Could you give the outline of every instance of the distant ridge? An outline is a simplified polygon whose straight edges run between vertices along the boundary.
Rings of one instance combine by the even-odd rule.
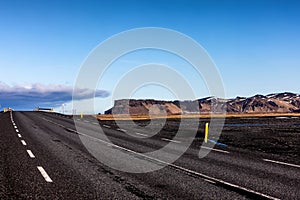
[[[216,113],[221,112],[224,110],[229,113],[239,113],[244,114],[251,113],[255,113],[259,114],[264,113],[300,113],[300,95],[288,92],[283,93],[277,93],[266,95],[257,95],[250,97],[237,97],[233,99],[222,99],[214,97],[208,97],[196,100],[190,101],[166,101],[150,99],[130,99],[128,105],[128,99],[116,100],[113,107],[105,112],[105,114],[121,114],[142,115],[146,115],[150,114],[155,115],[166,114],[171,115],[180,114],[199,113],[199,108],[201,113],[210,113],[213,111]]]

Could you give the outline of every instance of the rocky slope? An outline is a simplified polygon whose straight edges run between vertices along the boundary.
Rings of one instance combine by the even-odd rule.
[[[167,115],[186,113],[202,113],[217,112],[221,112],[224,110],[229,113],[300,113],[300,95],[291,93],[276,93],[278,94],[260,95],[256,95],[252,97],[237,97],[233,99],[222,99],[213,97],[209,97],[192,101],[165,101],[149,99],[143,100],[136,100],[132,99],[128,100],[125,99],[121,100],[116,100],[114,106],[110,109],[105,112],[105,114],[120,114],[143,115],[154,115],[169,114]]]

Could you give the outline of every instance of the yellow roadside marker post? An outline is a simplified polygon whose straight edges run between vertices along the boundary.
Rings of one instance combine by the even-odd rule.
[[[205,135],[204,142],[207,143],[208,139],[208,134],[209,130],[208,132],[209,128],[209,123],[206,123],[205,126]]]
[[[83,118],[83,114],[82,111],[80,116],[82,117],[80,118]]]

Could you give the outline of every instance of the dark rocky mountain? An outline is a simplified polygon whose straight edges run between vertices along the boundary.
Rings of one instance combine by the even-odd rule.
[[[116,100],[114,106],[110,109],[105,112],[105,114],[120,114],[143,115],[155,115],[166,114],[170,115],[175,114],[187,114],[200,113],[207,113],[214,112],[216,113],[224,111],[224,110],[229,113],[300,113],[300,95],[292,93],[275,93],[277,94],[261,95],[256,95],[252,97],[237,97],[233,99],[222,99],[213,97],[209,97],[196,100],[192,101],[166,101],[150,99],[142,100],[137,100],[133,99],[127,100],[126,99],[120,100]]]

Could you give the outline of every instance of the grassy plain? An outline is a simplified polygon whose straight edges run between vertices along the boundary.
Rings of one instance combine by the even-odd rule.
[[[170,119],[191,118],[219,118],[223,117],[230,118],[250,118],[271,117],[300,117],[300,113],[247,113],[239,114],[235,113],[219,114],[215,114],[205,113],[203,114],[193,114],[173,115],[130,115],[124,114],[110,115],[112,114],[104,115],[106,114],[101,115],[97,115],[97,118],[101,120],[142,120],[157,119],[161,119],[165,118]]]

